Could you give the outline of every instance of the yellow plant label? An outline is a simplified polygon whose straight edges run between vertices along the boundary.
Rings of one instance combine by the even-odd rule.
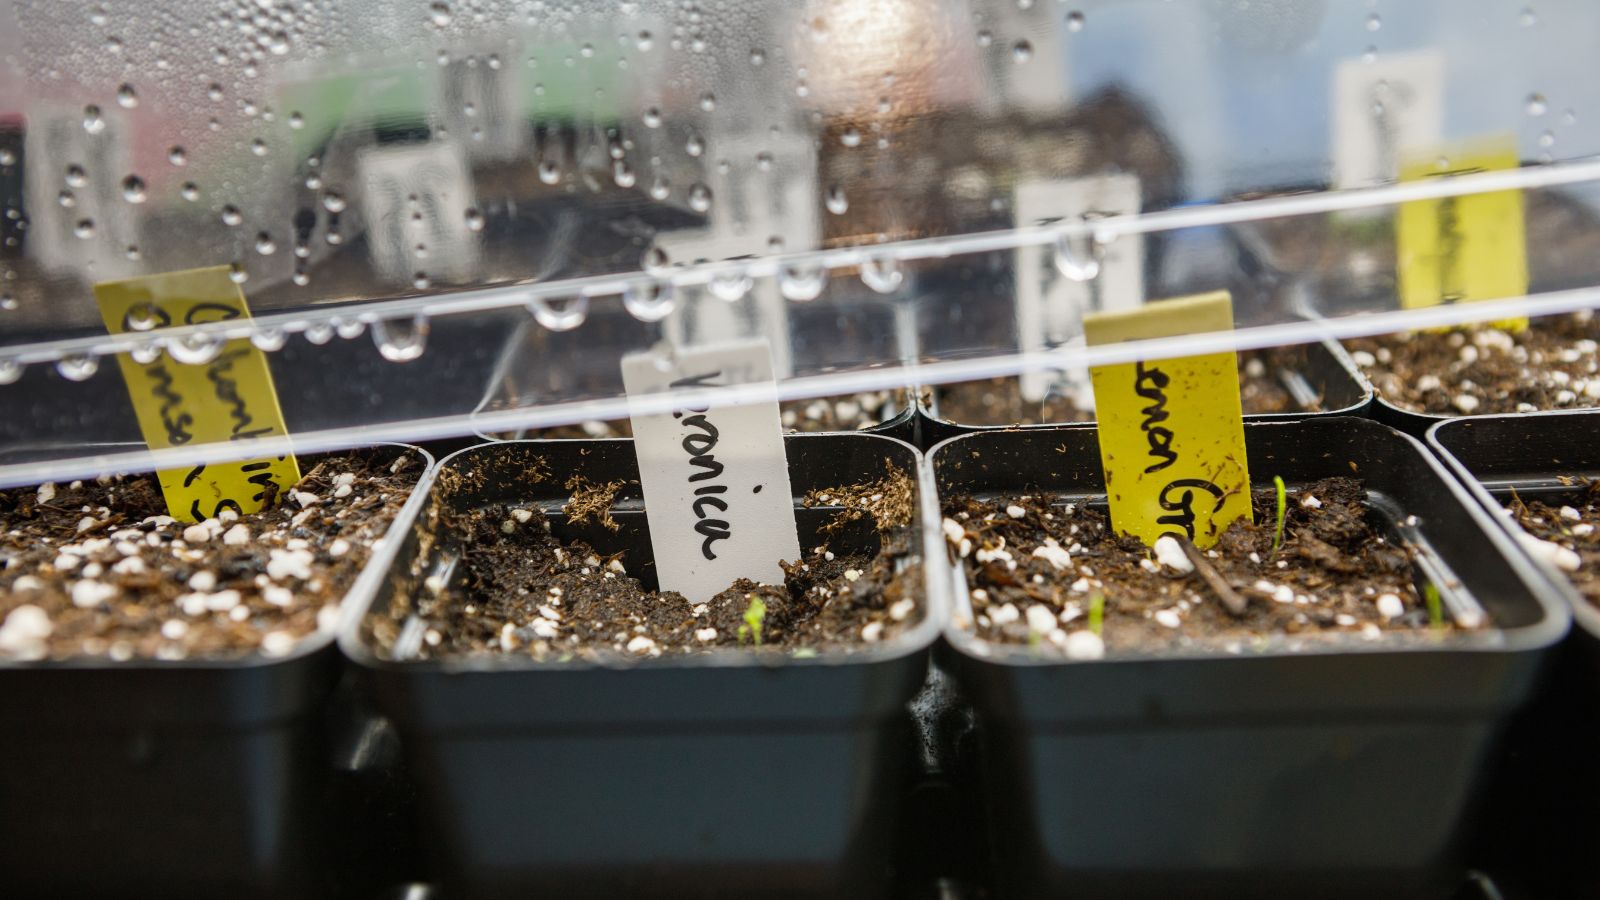
[[[1397,264],[1401,305],[1405,308],[1523,296],[1529,282],[1522,192],[1509,190],[1403,203],[1397,215]],[[1442,167],[1437,159],[1411,162],[1402,168],[1402,180],[1518,168],[1519,161],[1513,144],[1503,147],[1448,155],[1449,164]],[[1501,325],[1519,329],[1527,327],[1527,319],[1514,319]]]
[[[1212,545],[1232,521],[1250,516],[1251,506],[1236,353],[1228,352],[1096,367],[1090,370],[1097,412],[1100,449],[1113,528],[1152,544],[1164,534],[1187,538],[1203,549]],[[1083,323],[1088,344],[1097,345],[1233,329],[1231,298],[1225,290],[1201,295],[1151,303],[1137,310],[1086,315]]]
[[[152,449],[226,441],[245,441],[287,434],[265,355],[244,338],[225,342],[205,363],[183,364],[164,354],[145,364],[123,354],[117,358],[145,440]],[[250,317],[245,299],[226,267],[212,267],[96,284],[94,290],[103,320],[111,333],[145,331]],[[183,521],[201,521],[229,509],[241,514],[258,511],[301,479],[297,460],[291,455],[159,471],[158,476],[171,516]]]

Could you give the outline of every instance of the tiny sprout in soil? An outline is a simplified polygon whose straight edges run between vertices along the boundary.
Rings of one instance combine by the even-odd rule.
[[[738,637],[741,644],[748,640],[756,646],[762,646],[762,629],[766,612],[766,606],[759,596],[752,594],[747,596],[750,602],[743,616],[744,622],[738,629]]]
[[[1285,523],[1287,503],[1286,486],[1281,476],[1274,476],[1274,483],[1276,491],[1276,521],[1272,553],[1275,556],[1281,546]]]
[[[1099,591],[1091,594],[1088,615],[1088,629],[1096,635],[1101,635],[1103,623],[1105,606],[1105,595]]]
[[[1441,598],[1437,586],[1430,581],[1423,585],[1423,592],[1431,626],[1435,629],[1444,629],[1444,624]]]

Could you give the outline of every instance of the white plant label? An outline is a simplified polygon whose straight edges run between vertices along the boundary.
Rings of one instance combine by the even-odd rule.
[[[779,560],[798,561],[800,554],[770,348],[765,340],[750,340],[671,351],[657,350],[629,355],[621,361],[624,384],[632,406],[631,422],[660,588],[681,593],[693,602],[706,601],[742,577],[773,585],[784,583]],[[676,393],[669,410],[648,410],[638,401]]]
[[[1016,317],[1020,350],[1028,353],[1062,345],[1081,336],[1083,313],[1093,311],[1110,312],[1134,309],[1144,303],[1144,236],[1128,233],[1101,250],[1098,274],[1092,279],[1078,282],[1060,273],[1053,264],[1051,247],[1030,246],[1017,249]],[[1015,196],[1016,220],[1022,224],[1054,219],[1068,221],[1141,212],[1140,179],[1130,173],[1068,179],[1032,180],[1017,184]],[[1041,402],[1052,389],[1059,390],[1077,385],[1088,395],[1088,373],[1086,368],[1076,372],[1029,371],[1019,376],[1022,396],[1031,402]]]
[[[1402,161],[1416,154],[1432,152],[1440,142],[1443,125],[1445,62],[1439,50],[1432,49],[1381,55],[1371,60],[1348,59],[1337,66],[1333,88],[1333,160],[1337,188],[1367,187],[1398,180]]]
[[[361,195],[361,213],[367,227],[368,250],[373,266],[391,283],[410,283],[422,272],[435,280],[468,281],[478,273],[480,244],[467,226],[462,210],[476,206],[474,187],[462,148],[450,140],[409,145],[389,145],[364,149],[358,156],[359,180],[365,185]],[[418,246],[426,249],[426,258],[415,255]]]

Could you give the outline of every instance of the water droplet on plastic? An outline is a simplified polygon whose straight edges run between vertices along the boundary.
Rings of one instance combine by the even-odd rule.
[[[1377,57],[1377,47],[1370,45],[1364,50],[1361,58],[1363,62],[1369,64],[1375,62]]]
[[[764,51],[758,48],[750,50],[749,60],[752,66],[761,66],[765,64],[766,60],[766,55]]]
[[[555,162],[548,160],[544,160],[539,163],[538,168],[538,176],[541,182],[547,185],[555,185],[560,179],[560,170],[558,166]]]
[[[1551,130],[1545,130],[1539,136],[1537,140],[1539,147],[1548,149],[1556,143],[1556,136]]]
[[[702,183],[695,183],[689,188],[688,200],[690,208],[695,211],[703,213],[709,210],[712,204],[713,196],[711,190]]]
[[[660,321],[672,313],[676,306],[676,288],[671,282],[630,282],[623,290],[622,299],[625,309],[638,320],[645,322],[655,322]]]
[[[638,33],[636,40],[636,46],[641,51],[650,51],[653,47],[653,38],[652,33],[646,30]]]
[[[630,188],[634,186],[637,180],[634,172],[624,159],[613,161],[613,180],[618,187],[625,188]]]
[[[228,204],[223,207],[220,214],[222,222],[229,227],[236,227],[243,223],[243,217],[241,211],[235,206]]]
[[[840,140],[843,145],[848,148],[858,147],[861,142],[861,136],[859,131],[853,127],[848,127],[840,136]]]
[[[1087,282],[1097,277],[1100,271],[1099,247],[1089,235],[1068,236],[1061,235],[1056,238],[1054,258],[1057,269],[1068,279],[1079,282]]]
[[[265,352],[273,352],[280,349],[285,345],[287,336],[285,332],[278,328],[259,328],[251,334],[250,340],[253,346]]]
[[[835,215],[841,215],[848,211],[849,207],[848,199],[841,186],[836,185],[829,187],[825,195],[825,205],[828,211]]]
[[[164,348],[164,342],[159,339],[150,339],[135,344],[128,352],[129,357],[137,364],[146,365],[156,362],[159,358]]]
[[[420,313],[409,320],[378,320],[372,324],[372,338],[380,354],[385,359],[392,362],[407,362],[419,358],[424,352],[431,326],[427,317]]]
[[[1028,63],[1032,58],[1034,50],[1032,44],[1026,40],[1019,40],[1012,46],[1012,57],[1014,62],[1018,64]]]
[[[80,239],[88,239],[93,237],[95,233],[95,224],[93,220],[85,218],[77,221],[74,226],[73,231],[74,235]]]
[[[11,384],[19,380],[24,371],[24,366],[18,361],[14,359],[0,359],[0,385]]]
[[[889,256],[869,256],[861,266],[860,276],[863,283],[876,292],[887,294],[898,290],[903,282],[904,276],[898,260]]]
[[[0,148],[0,166],[11,166],[16,163],[17,157],[14,151],[8,148]]]
[[[645,272],[659,277],[671,269],[671,260],[665,250],[658,246],[653,245],[646,250],[641,260],[641,267]]]
[[[1086,23],[1084,14],[1080,11],[1075,10],[1069,13],[1066,18],[1066,25],[1069,32],[1078,32],[1082,31]]]
[[[67,167],[65,171],[65,183],[71,187],[78,188],[84,187],[87,183],[87,176],[83,167],[79,165],[73,164]]]
[[[469,231],[476,233],[483,231],[485,224],[485,220],[483,214],[475,208],[468,207],[464,212],[464,222]]]
[[[303,128],[304,124],[304,117],[299,111],[292,111],[287,120],[289,127],[297,130]]]
[[[336,317],[330,321],[338,337],[349,340],[359,337],[365,332],[366,326],[360,319]]]
[[[259,232],[256,238],[254,247],[257,253],[264,256],[273,255],[276,251],[277,247],[275,242],[269,233],[265,232]]]
[[[1532,117],[1536,117],[1543,116],[1548,110],[1548,105],[1545,97],[1540,93],[1533,93],[1528,96],[1526,100],[1525,107],[1527,114]]]
[[[685,150],[688,155],[692,157],[699,157],[704,153],[705,147],[704,141],[697,132],[691,132],[688,137],[685,144]]]
[[[657,175],[653,179],[649,188],[649,194],[651,198],[657,201],[665,201],[670,196],[670,182],[665,176]]]
[[[147,191],[145,182],[139,176],[131,174],[122,179],[122,194],[125,201],[135,204],[143,203],[147,198]]]
[[[1531,6],[1522,8],[1518,18],[1519,24],[1523,27],[1530,27],[1536,24],[1538,20],[1535,10]]]
[[[160,318],[157,310],[150,302],[138,303],[130,308],[126,316],[125,324],[130,331],[139,332],[144,332],[152,330],[159,324]]]
[[[252,154],[259,156],[265,156],[268,152],[268,147],[265,141],[260,138],[256,138],[251,141],[250,146]]]
[[[90,134],[99,134],[105,129],[105,122],[100,108],[95,105],[89,105],[84,108],[83,128]]]
[[[98,359],[92,356],[84,354],[75,354],[63,357],[56,362],[56,370],[63,377],[69,380],[77,382],[85,381],[94,376],[98,369]]]
[[[563,332],[577,328],[586,320],[589,302],[587,297],[580,295],[568,298],[560,299],[538,297],[528,302],[527,307],[539,324],[552,331]]]
[[[181,167],[187,165],[187,157],[185,149],[181,146],[175,146],[169,148],[167,157],[170,164],[176,167]]]
[[[168,341],[167,352],[177,362],[188,365],[205,365],[216,359],[223,347],[224,341],[220,336],[202,333],[185,335]]]
[[[76,196],[72,191],[64,189],[57,194],[57,201],[60,206],[68,209],[75,208],[77,204]]]
[[[200,195],[200,191],[198,185],[193,182],[185,182],[180,189],[180,195],[184,200],[192,202],[198,200]]]
[[[745,297],[753,286],[752,278],[743,269],[732,269],[715,272],[709,281],[708,288],[715,297],[726,302],[735,302]]]
[[[452,13],[449,4],[442,2],[432,2],[429,7],[429,17],[431,22],[435,27],[444,28],[450,25],[452,18]]]
[[[654,107],[650,107],[643,112],[642,117],[642,121],[645,126],[653,129],[659,127],[662,121],[660,111]]]
[[[304,338],[313,345],[322,345],[328,343],[332,338],[334,333],[331,325],[321,322],[308,324],[303,333]]]
[[[1365,28],[1369,31],[1377,31],[1381,29],[1382,25],[1382,21],[1381,16],[1375,12],[1367,16],[1365,22]]]
[[[243,284],[249,280],[249,274],[247,269],[242,262],[236,261],[229,264],[229,279],[236,284]]]
[[[780,270],[778,281],[780,293],[786,298],[792,301],[803,302],[813,300],[820,295],[826,283],[827,275],[825,268],[819,264],[805,263],[791,263],[783,266]]]
[[[135,89],[130,83],[123,83],[117,90],[116,98],[119,106],[130,109],[139,106],[139,99]]]
[[[343,212],[347,207],[347,202],[341,194],[333,191],[328,191],[323,194],[321,202],[325,210],[331,213],[337,214]]]

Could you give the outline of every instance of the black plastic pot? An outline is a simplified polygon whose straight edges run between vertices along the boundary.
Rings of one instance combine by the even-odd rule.
[[[984,641],[955,623],[946,632],[952,663],[977,709],[982,772],[998,875],[1009,896],[1172,897],[1446,896],[1461,878],[1457,837],[1496,737],[1533,685],[1544,650],[1566,632],[1567,611],[1548,597],[1538,572],[1417,441],[1365,419],[1338,417],[1246,425],[1250,469],[1259,481],[1280,474],[1291,487],[1328,476],[1363,477],[1375,511],[1396,537],[1418,545],[1422,563],[1453,603],[1466,591],[1486,610],[1494,627],[1419,646],[1368,642],[1296,652],[1119,655],[1098,661],[1070,661]],[[940,444],[925,463],[926,494],[1055,492],[1076,498],[1104,497],[1095,429],[1071,426],[972,434]],[[929,529],[930,585],[955,591],[952,622],[970,618],[970,605],[957,587],[937,529]]]
[[[1350,416],[1363,414],[1373,399],[1372,387],[1358,375],[1343,348],[1331,341],[1298,345],[1304,353],[1304,365],[1292,372],[1294,383],[1290,386],[1295,394],[1321,398],[1319,411],[1258,414],[1246,416],[1248,421],[1291,421],[1317,416]],[[938,389],[923,392],[918,408],[923,446],[930,447],[943,440],[966,433],[1007,430],[1017,427],[1013,425],[980,425],[954,421],[943,416],[938,409]],[[1062,423],[1024,427],[1053,427]]]
[[[1600,873],[1593,864],[1593,848],[1600,839],[1600,769],[1594,762],[1600,758],[1600,610],[1583,598],[1559,571],[1547,571],[1550,593],[1570,605],[1574,624],[1537,703],[1526,713],[1500,766],[1491,800],[1495,813],[1484,836],[1484,856],[1521,881],[1550,896],[1600,896]],[[1600,477],[1600,411],[1581,410],[1462,418],[1441,423],[1429,431],[1427,440],[1467,485],[1467,489],[1511,531],[1518,527],[1502,514],[1502,503],[1514,493],[1523,500],[1559,504],[1580,500],[1585,486],[1562,480]]]
[[[354,864],[338,857],[340,786],[331,761],[330,720],[325,705],[339,676],[339,660],[331,630],[308,638],[282,658],[115,662],[97,659],[0,663],[0,877],[7,897],[308,897],[349,890]],[[379,584],[431,481],[431,457],[414,448],[379,447],[377,454],[420,453],[429,469],[343,602],[364,601]]]
[[[399,730],[421,791],[425,829],[438,880],[452,895],[545,896],[865,896],[885,889],[899,778],[912,753],[907,702],[924,682],[928,648],[943,627],[943,608],[924,606],[922,622],[894,639],[847,654],[796,660],[732,650],[607,667],[585,662],[539,663],[526,656],[403,662],[379,654],[361,620],[352,617],[340,641]],[[436,491],[364,619],[369,619],[456,555],[450,534],[436,531],[441,503],[461,510],[498,502],[537,503],[551,516],[557,534],[587,541],[603,554],[625,551],[627,569],[651,587],[656,577],[638,484],[625,486],[611,509],[621,531],[569,524],[561,513],[567,476],[579,473],[596,482],[638,479],[634,450],[627,440],[507,442],[470,448],[441,462],[440,473],[481,472],[448,498]],[[869,435],[793,435],[785,439],[795,493],[881,477],[886,461],[911,473],[920,459],[909,444]],[[803,547],[817,544],[817,530],[833,513],[825,509],[797,509]],[[864,523],[832,541],[875,548],[877,534]],[[535,485],[517,477],[537,457],[555,474]]]

